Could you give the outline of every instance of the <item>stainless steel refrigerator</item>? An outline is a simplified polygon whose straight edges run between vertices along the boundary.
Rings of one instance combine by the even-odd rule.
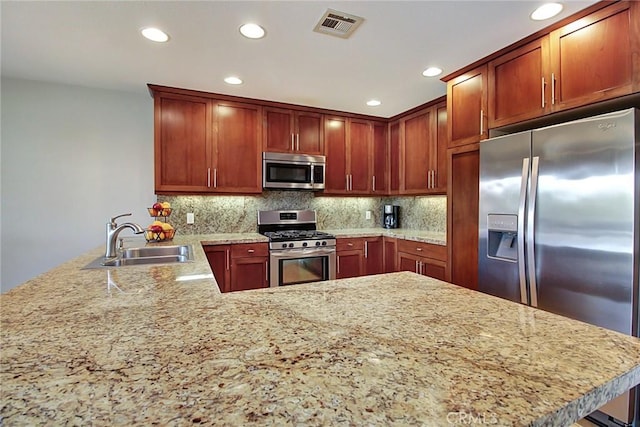
[[[638,258],[640,254],[640,137],[640,110],[629,109],[621,111],[534,130],[489,139],[480,143],[479,258],[479,289],[484,292],[627,334],[638,336]],[[638,393],[635,389],[605,407],[601,411],[625,423],[632,423]]]

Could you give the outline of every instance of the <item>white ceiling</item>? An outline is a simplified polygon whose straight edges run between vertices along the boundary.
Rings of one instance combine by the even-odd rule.
[[[551,21],[535,22],[527,17],[542,1],[209,1],[98,1],[38,2],[4,0],[0,3],[2,24],[1,61],[3,76],[56,82],[142,93],[146,93],[149,83],[389,117],[445,94],[446,86],[438,78],[426,78],[420,74],[427,66],[438,65],[447,74],[465,66],[591,4],[596,1],[566,1],[563,13]],[[327,7],[366,18],[350,39],[346,40],[313,32],[313,28]],[[267,36],[260,40],[248,40],[239,35],[238,26],[251,20],[266,28]],[[170,34],[170,43],[153,43],[141,37],[138,30],[147,26],[158,26]],[[245,81],[242,86],[229,86],[221,80],[228,75],[237,75]],[[373,97],[383,101],[379,107],[368,107],[364,103]]]

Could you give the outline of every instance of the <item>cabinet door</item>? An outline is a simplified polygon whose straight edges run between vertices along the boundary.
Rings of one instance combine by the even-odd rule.
[[[348,163],[349,185],[348,190],[350,193],[363,194],[369,194],[372,181],[371,165],[373,160],[373,156],[371,147],[373,134],[371,122],[349,119],[348,149],[349,155]]]
[[[206,256],[219,288],[221,292],[230,292],[230,245],[206,245],[204,249]]]
[[[389,192],[396,195],[400,189],[400,164],[401,150],[400,146],[401,136],[401,125],[399,121],[389,124]]]
[[[447,182],[447,153],[448,143],[447,120],[447,115],[446,102],[436,106],[436,152],[434,156],[436,159],[436,169],[432,178],[432,186],[437,192],[444,193],[446,192]]]
[[[412,254],[401,252],[397,252],[397,263],[398,271],[410,271],[416,273],[420,272],[418,269],[419,265],[418,263],[421,257]]]
[[[423,275],[445,281],[446,279],[446,262],[426,258],[422,260],[422,273]]]
[[[346,135],[346,118],[332,117],[330,118],[325,118],[325,151],[326,161],[325,184],[325,193],[342,194],[347,192],[347,170],[346,147],[347,140]]]
[[[484,65],[447,82],[447,101],[448,123],[449,146],[453,147],[478,142],[482,139],[486,139],[488,134],[486,123],[487,101],[487,76],[486,65]]]
[[[381,236],[377,238],[369,238],[365,239],[365,247],[364,251],[365,265],[365,275],[380,274],[384,273],[384,267],[383,240]]]
[[[551,68],[553,75],[552,107],[555,111],[574,107],[630,93],[639,88],[640,78],[640,69],[634,69],[633,58],[640,55],[640,35],[638,29],[640,19],[639,6],[636,2],[619,2],[598,11],[580,20],[554,31],[550,34]]]
[[[387,193],[388,186],[387,173],[387,134],[388,126],[386,123],[376,122],[373,125],[373,142],[372,146],[373,156],[373,173],[371,193],[375,195],[383,195]]]
[[[362,276],[364,271],[363,252],[362,250],[351,250],[349,251],[338,251],[336,254],[336,258],[337,270],[336,275],[337,279]]]
[[[550,77],[547,73],[549,56],[548,37],[543,37],[504,55],[490,62],[488,66],[488,75],[489,95],[488,102],[489,124],[490,128],[498,127],[528,119],[541,116],[545,113],[547,104],[546,92]]]
[[[384,250],[384,273],[390,273],[399,271],[397,267],[397,241],[395,238],[385,237],[383,238]]]
[[[292,111],[288,110],[269,108],[264,108],[264,151],[277,152],[290,152],[294,150],[294,119]]]
[[[215,118],[217,126],[217,132],[215,133],[216,159],[213,177],[213,190],[217,192],[256,193],[261,193],[261,136],[261,107],[248,104],[217,102],[215,106]]]
[[[323,149],[324,134],[323,129],[323,117],[320,113],[302,112],[298,112],[296,115],[296,135],[295,139],[296,147],[296,151],[305,154],[323,154]]]
[[[478,245],[479,155],[478,145],[463,151],[449,150],[450,182],[447,197],[447,210],[448,214],[447,233],[447,241],[449,253],[448,261],[450,268],[449,281],[455,284],[477,290],[478,274]]]
[[[404,167],[403,175],[404,179],[403,194],[409,194],[424,193],[428,190],[430,181],[430,175],[435,168],[434,163],[430,157],[430,153],[436,150],[432,147],[434,144],[432,126],[435,122],[432,121],[433,109],[428,109],[408,118],[404,122]]]
[[[238,291],[264,288],[268,287],[268,257],[244,257],[242,258],[233,258],[231,264],[231,282],[230,291]]]
[[[208,99],[202,98],[164,94],[155,94],[155,192],[168,191],[175,191],[198,192],[208,191],[208,176],[211,165],[211,152],[210,139],[211,125],[210,120],[211,108]]]

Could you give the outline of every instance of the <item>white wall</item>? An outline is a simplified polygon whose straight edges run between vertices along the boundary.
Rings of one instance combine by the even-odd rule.
[[[145,226],[149,220],[146,209],[155,199],[153,184],[153,99],[148,95],[23,80],[3,78],[1,83],[0,202],[0,287],[3,292],[63,262],[104,243],[105,224],[112,215],[128,212],[134,213],[129,219]],[[125,229],[123,236],[131,232]]]

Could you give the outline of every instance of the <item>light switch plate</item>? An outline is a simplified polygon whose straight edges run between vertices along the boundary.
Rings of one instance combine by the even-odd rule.
[[[194,224],[194,213],[187,213],[186,220],[187,224]]]

